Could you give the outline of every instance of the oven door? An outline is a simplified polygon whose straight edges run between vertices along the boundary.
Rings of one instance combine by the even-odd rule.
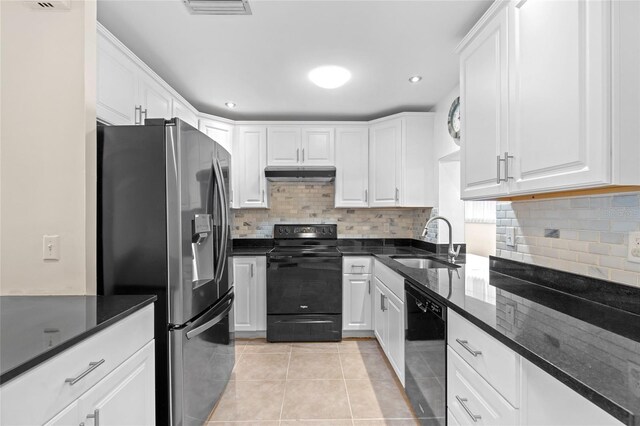
[[[267,272],[267,314],[271,315],[284,314],[340,314],[342,310],[342,257],[310,257],[290,255],[270,255],[268,259]]]

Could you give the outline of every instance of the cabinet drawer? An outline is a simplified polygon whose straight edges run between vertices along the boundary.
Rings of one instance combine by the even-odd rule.
[[[372,258],[367,256],[368,257],[343,257],[343,274],[370,274],[372,270]]]
[[[450,347],[447,347],[447,398],[448,408],[458,422],[464,425],[470,424],[477,425],[496,425],[513,426],[519,423],[518,410],[512,406],[499,394]]]
[[[154,338],[153,323],[153,306],[148,306],[52,358],[0,387],[0,424],[10,424],[14,426],[42,424],[51,418],[78,398],[133,354]],[[64,381],[68,378],[77,378],[90,367],[89,362],[105,361],[72,385]]]
[[[515,407],[519,407],[520,356],[492,337],[450,309],[448,313],[447,344],[505,398]]]
[[[376,260],[375,262],[374,271],[375,276],[400,299],[400,301],[404,302],[404,278],[385,265],[380,262]]]

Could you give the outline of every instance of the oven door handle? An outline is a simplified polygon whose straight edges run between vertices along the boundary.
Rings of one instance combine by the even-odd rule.
[[[232,291],[220,305],[212,308],[211,312],[207,313],[190,325],[185,330],[187,339],[191,339],[193,338],[217,324],[229,313],[233,305],[233,301],[235,296]],[[213,318],[209,317],[213,316]]]

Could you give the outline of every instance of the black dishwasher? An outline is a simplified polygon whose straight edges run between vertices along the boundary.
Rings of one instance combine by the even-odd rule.
[[[405,280],[406,312],[405,357],[405,387],[406,393],[422,425],[446,425],[446,307],[416,288]]]

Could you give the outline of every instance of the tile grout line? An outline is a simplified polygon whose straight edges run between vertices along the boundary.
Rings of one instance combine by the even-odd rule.
[[[279,415],[278,424],[281,425],[282,423],[282,417],[284,406],[286,395],[287,383],[288,379],[288,375],[290,367],[291,359],[293,351],[293,347],[291,345],[290,348],[289,356],[285,375],[284,388],[282,400],[280,413]]]
[[[340,353],[341,352],[338,352],[338,357],[340,365],[343,383],[345,390],[350,413],[351,417],[351,424],[355,426],[355,423],[349,395],[349,392],[347,386],[346,379],[344,374],[344,370],[342,362],[342,357]],[[338,349],[339,350],[339,346]]]

